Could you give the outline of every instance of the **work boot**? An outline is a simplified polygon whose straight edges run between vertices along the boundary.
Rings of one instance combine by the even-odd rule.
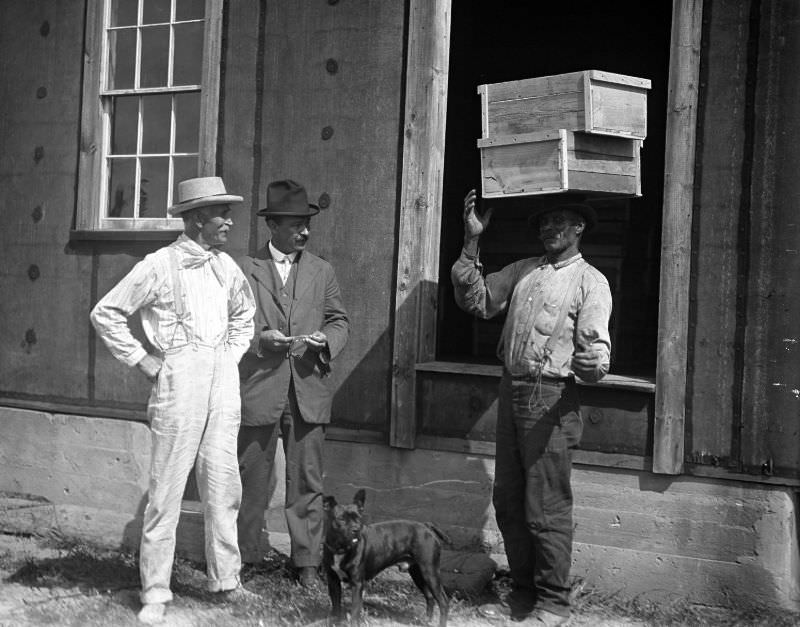
[[[153,625],[159,624],[163,621],[165,613],[165,603],[149,603],[143,605],[137,616],[138,621],[144,624]]]
[[[478,607],[478,614],[484,618],[491,621],[505,621],[509,619],[517,621],[523,620],[530,615],[535,606],[535,595],[529,590],[521,588],[513,588],[505,598],[498,602],[485,604]]]

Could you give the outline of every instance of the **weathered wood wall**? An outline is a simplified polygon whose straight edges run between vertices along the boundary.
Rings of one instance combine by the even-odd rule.
[[[797,324],[800,319],[800,178],[797,173],[800,162],[800,75],[796,69],[800,53],[800,5],[790,0],[760,3],[757,79],[754,87],[753,168],[747,219],[749,238],[739,252],[746,257],[746,301],[742,310],[748,323],[743,333],[743,377],[741,458],[744,466],[769,474],[800,476],[800,335]]]
[[[326,193],[330,205],[313,221],[311,250],[334,264],[353,326],[350,342],[334,366],[334,384],[339,388],[334,407],[334,422],[387,432],[399,156],[401,130],[405,5],[399,2],[296,3],[289,0],[226,3],[217,165],[230,190],[246,199],[238,214],[229,253],[236,256],[263,246],[269,237],[264,222],[252,214],[263,205],[268,181],[290,177],[305,184],[314,203]],[[2,250],[0,315],[5,331],[0,346],[0,394],[50,402],[141,411],[147,398],[148,384],[137,372],[116,362],[91,330],[87,317],[91,306],[143,256],[172,240],[137,242],[69,242],[69,232],[75,215],[84,4],[40,1],[2,3],[0,136],[4,149],[0,178],[0,205],[10,225],[0,236]]]
[[[798,273],[800,269],[800,222],[797,217],[800,186],[796,172],[800,156],[797,139],[800,134],[800,81],[795,68],[800,48],[800,8],[792,2],[714,0],[706,5],[701,81],[703,90],[698,149],[699,163],[693,241],[693,270],[689,399],[686,445],[686,461],[765,475],[800,477],[800,352],[796,323],[800,312]]]
[[[47,396],[53,398],[85,398],[90,391],[86,373],[90,349],[88,316],[92,257],[78,253],[68,243],[74,212],[81,83],[83,3],[43,0],[31,2],[0,2],[0,106],[0,208],[5,226],[0,232],[0,327],[0,391],[5,394]]]
[[[692,463],[787,477],[800,476],[798,337],[792,325],[798,317],[798,180],[795,174],[800,126],[800,82],[792,65],[800,49],[800,12],[793,2],[707,0],[704,4],[690,314],[686,459]],[[263,203],[268,180],[291,176],[306,184],[314,201],[327,194],[331,204],[314,220],[311,248],[331,261],[337,269],[353,324],[352,339],[335,367],[337,425],[388,432],[388,417],[402,116],[405,3],[368,0],[335,3],[267,0],[226,4],[218,165],[231,190],[246,196],[230,252],[240,254],[265,244],[265,225],[251,216]],[[93,302],[127,272],[138,259],[166,242],[69,242],[75,212],[84,4],[38,0],[0,3],[0,144],[0,202],[6,227],[0,231],[0,395],[9,403],[42,403],[66,409],[76,406],[121,417],[141,415],[149,386],[138,373],[117,363],[92,333],[86,316]],[[418,405],[422,435],[492,439],[492,391],[470,380],[425,373]],[[586,448],[648,456],[652,448],[652,407],[634,394],[601,419],[614,427],[588,426]],[[453,406],[441,407],[442,398],[459,399],[459,421],[451,421]],[[587,414],[606,403],[587,398]]]

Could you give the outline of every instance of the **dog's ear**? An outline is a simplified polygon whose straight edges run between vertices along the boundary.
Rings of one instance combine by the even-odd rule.
[[[332,510],[336,506],[337,502],[333,496],[323,496],[323,510],[326,511]]]
[[[353,503],[356,504],[360,511],[363,511],[365,502],[365,489],[359,489],[354,496]]]

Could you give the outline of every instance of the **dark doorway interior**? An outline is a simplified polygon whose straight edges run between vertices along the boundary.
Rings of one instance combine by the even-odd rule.
[[[615,298],[611,325],[613,348],[612,373],[648,375],[655,372],[658,307],[659,256],[664,160],[666,99],[672,2],[665,0],[650,3],[633,0],[600,3],[595,0],[565,0],[555,3],[520,1],[460,0],[453,2],[442,221],[438,355],[440,360],[496,363],[495,350],[503,320],[478,321],[460,311],[454,303],[449,273],[463,242],[462,201],[469,188],[480,188],[480,164],[476,140],[481,136],[478,85],[593,69],[650,79],[653,85],[648,95],[648,135],[642,151],[642,198],[592,202],[598,212],[601,226],[585,238],[583,249],[585,257],[608,277]],[[536,235],[527,228],[524,203],[503,200],[495,203],[492,221],[481,242],[481,258],[488,273],[517,259],[542,254]]]

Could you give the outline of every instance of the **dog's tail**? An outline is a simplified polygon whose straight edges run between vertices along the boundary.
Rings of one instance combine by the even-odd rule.
[[[432,522],[426,522],[425,525],[444,543],[449,546],[453,543],[448,536]]]

